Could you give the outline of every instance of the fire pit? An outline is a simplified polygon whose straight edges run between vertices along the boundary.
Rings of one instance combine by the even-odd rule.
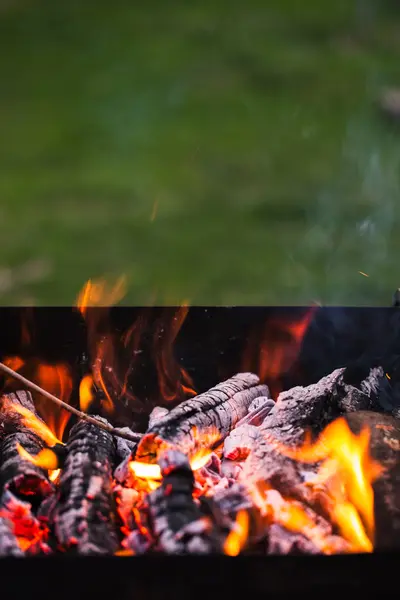
[[[27,557],[25,574],[41,565],[55,575],[59,569],[84,570],[86,585],[103,592],[111,576],[113,593],[144,595],[158,585],[144,580],[146,568],[155,569],[175,598],[199,569],[204,589],[226,585],[227,578],[248,592],[291,593],[298,586],[340,585],[356,585],[357,570],[363,570],[363,583],[371,582],[365,568],[384,557],[387,572],[400,544],[400,409],[397,360],[400,346],[396,333],[400,309],[279,308],[109,308],[92,304],[111,304],[120,298],[89,282],[73,309],[4,309],[0,310],[2,370],[0,492],[0,553],[4,569],[15,569],[15,557]],[[233,572],[238,564],[247,586]],[[225,558],[240,555],[236,564]],[[181,555],[196,555],[195,563],[186,558]],[[73,584],[66,581],[64,596]],[[214,572],[218,555],[220,574]],[[174,572],[180,583],[172,586]]]

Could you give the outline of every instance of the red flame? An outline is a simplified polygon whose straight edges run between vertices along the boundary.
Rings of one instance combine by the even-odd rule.
[[[257,331],[251,336],[245,352],[243,363],[243,370],[257,372],[261,381],[269,384],[273,397],[276,398],[282,390],[281,377],[289,371],[297,359],[303,339],[311,322],[316,307],[311,307],[297,320],[288,320],[282,317],[275,318],[267,321],[262,332],[262,339],[257,343],[259,332]]]
[[[191,377],[182,366],[180,366],[174,355],[174,343],[185,320],[189,310],[188,306],[183,305],[177,309],[171,318],[169,311],[165,311],[161,318],[157,324],[154,339],[154,351],[160,391],[162,396],[165,401],[169,402],[184,399],[187,395],[192,396],[196,394]]]

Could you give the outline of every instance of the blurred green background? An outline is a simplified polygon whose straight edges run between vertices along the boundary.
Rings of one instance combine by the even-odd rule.
[[[339,0],[335,2],[286,0],[149,0],[141,3],[130,0],[0,0],[0,215],[1,219],[0,300],[1,304],[71,304],[86,279],[127,273],[130,288],[125,303],[134,304],[189,302],[193,304],[296,304],[314,301],[332,304],[390,304],[393,291],[400,285],[400,127],[380,113],[377,101],[383,87],[400,85],[400,4],[394,0]]]

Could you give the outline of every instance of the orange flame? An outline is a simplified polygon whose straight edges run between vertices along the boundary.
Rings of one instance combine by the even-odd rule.
[[[39,386],[42,387],[68,404],[71,397],[73,387],[72,378],[68,367],[62,364],[58,365],[51,365],[41,364],[38,368],[35,377]],[[70,418],[71,414],[67,411],[55,405],[42,396],[35,397],[35,404],[40,415],[44,420],[57,438],[61,441],[67,424]]]
[[[302,447],[293,449],[286,448],[276,443],[277,449],[283,454],[295,460],[305,463],[314,463],[323,461],[319,468],[316,483],[325,485],[328,493],[332,499],[331,518],[337,525],[343,537],[361,551],[369,552],[373,550],[374,528],[374,495],[372,484],[383,472],[383,468],[370,457],[369,450],[370,432],[368,428],[364,428],[358,435],[352,433],[344,418],[339,418],[327,426],[319,438],[314,444],[308,439]]]
[[[288,321],[282,317],[273,319],[267,322],[262,333],[262,338],[260,343],[258,330],[251,336],[244,355],[243,366],[243,371],[254,371],[259,375],[261,382],[267,382],[270,386],[273,397],[276,398],[282,389],[279,379],[293,366],[298,356],[302,342],[317,307],[312,306],[300,318],[294,321]],[[258,353],[254,357],[254,352]]]
[[[161,394],[165,401],[171,402],[179,399],[183,399],[188,395],[196,395],[191,378],[184,368],[180,366],[175,358],[173,347],[176,339],[187,316],[189,310],[189,306],[183,304],[171,317],[169,311],[165,311],[156,328],[154,339],[154,353],[156,364],[159,385]]]
[[[91,375],[87,375],[82,378],[80,383],[79,390],[79,396],[80,408],[82,412],[87,412],[94,400],[94,395],[92,390],[93,382],[93,378]]]
[[[235,556],[239,555],[247,540],[249,528],[249,517],[247,511],[241,509],[237,514],[234,526],[225,540],[223,549],[225,554],[229,556]]]
[[[162,477],[160,468],[157,464],[153,464],[136,461],[130,461],[129,467],[132,472],[137,478],[155,481],[161,481]],[[205,448],[201,448],[194,453],[189,462],[193,471],[196,471],[204,467],[209,461],[212,451]]]
[[[114,402],[112,398],[112,392],[120,396],[122,388],[117,379],[115,371],[115,358],[114,341],[110,335],[100,335],[100,323],[106,324],[110,307],[119,302],[126,293],[126,279],[123,275],[116,282],[114,286],[110,285],[103,279],[95,281],[89,280],[78,296],[76,306],[85,319],[88,330],[89,349],[92,360],[92,368],[93,384],[105,394],[101,404],[108,415],[114,411]],[[103,308],[103,311],[87,311],[89,307]]]
[[[54,434],[48,426],[44,422],[39,419],[28,409],[18,404],[10,402],[11,403],[7,403],[9,408],[21,415],[23,423],[27,428],[33,431],[49,446],[53,446],[58,443],[62,443]]]
[[[43,449],[36,455],[32,455],[27,451],[19,444],[17,444],[17,450],[20,456],[24,459],[30,462],[36,466],[44,469],[53,471],[58,469],[58,458],[56,454],[51,449],[47,448]]]
[[[126,294],[126,276],[121,276],[116,282],[114,286],[109,287],[107,282],[103,279],[95,280],[97,281],[88,280],[88,281],[80,292],[76,301],[76,306],[83,316],[86,317],[88,307],[110,307],[119,302]]]

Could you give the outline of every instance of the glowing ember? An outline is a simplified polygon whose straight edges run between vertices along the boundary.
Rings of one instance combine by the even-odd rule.
[[[162,477],[160,468],[157,464],[153,464],[136,461],[131,461],[128,466],[137,478],[155,481],[161,481]],[[193,471],[196,471],[202,468],[209,462],[211,454],[211,450],[203,448],[200,448],[193,456],[190,460],[190,464]]]

